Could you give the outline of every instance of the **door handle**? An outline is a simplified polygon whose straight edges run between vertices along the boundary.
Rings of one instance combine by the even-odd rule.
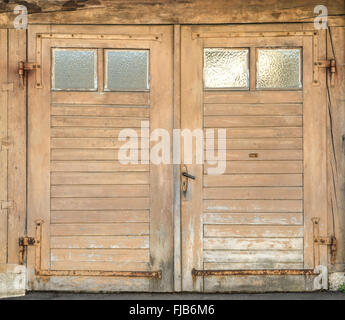
[[[183,172],[182,175],[187,178],[189,178],[193,180],[197,179],[194,177],[196,176],[193,176],[187,173],[188,172]]]
[[[190,179],[194,180],[197,178],[194,176],[189,174],[188,171],[187,167],[184,165],[182,169],[182,171],[181,176],[182,174],[181,188],[184,193],[186,193],[188,189],[188,180]]]

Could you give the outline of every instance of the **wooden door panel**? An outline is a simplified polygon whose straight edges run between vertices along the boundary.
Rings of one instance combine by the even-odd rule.
[[[173,279],[172,168],[168,166],[155,166],[149,162],[149,136],[142,137],[142,125],[150,129],[165,128],[171,135],[172,129],[172,58],[172,27],[85,27],[81,29],[77,26],[32,26],[29,31],[30,60],[40,59],[41,70],[29,77],[29,214],[28,218],[29,232],[35,234],[35,220],[41,219],[42,240],[39,258],[31,249],[29,255],[30,283],[33,290],[63,290],[94,291],[102,285],[107,274],[107,291],[173,291]],[[97,53],[94,66],[97,77],[97,89],[93,91],[52,91],[53,54],[55,48],[92,50]],[[105,88],[105,49],[134,50],[146,50],[149,55],[148,69],[150,80],[150,90],[109,91]],[[119,156],[119,151],[125,142],[116,139],[123,128],[133,129],[141,140],[128,146],[138,151],[139,158],[137,163],[125,164],[120,161],[126,159],[125,155]],[[34,274],[34,260],[41,258],[39,268],[52,276],[48,277],[45,285],[41,281],[39,273]],[[85,271],[93,274],[88,279],[88,285],[75,281],[71,284],[71,275],[85,279]],[[161,272],[161,279],[152,277],[156,271]],[[42,84],[36,83],[40,76]],[[118,272],[110,277],[109,272]]]
[[[190,180],[187,192],[181,194],[182,238],[182,277],[183,291],[237,291],[244,287],[249,290],[270,290],[279,283],[288,290],[296,286],[297,278],[289,280],[262,276],[255,279],[256,287],[250,285],[249,278],[234,276],[215,276],[205,273],[192,273],[192,270],[218,270],[309,269],[315,266],[313,252],[311,218],[317,216],[325,218],[327,199],[324,161],[325,117],[324,77],[317,85],[313,78],[315,73],[313,57],[324,55],[324,33],[304,32],[276,33],[273,28],[261,32],[247,31],[247,27],[217,26],[184,26],[182,30],[181,129],[202,129],[205,137],[209,129],[214,131],[215,142],[204,145],[204,151],[215,149],[220,160],[208,164],[206,156],[202,166],[193,160],[193,164],[185,164],[189,173],[196,177],[195,181]],[[277,88],[260,90],[256,88],[257,48],[275,49],[292,48],[300,50],[301,66],[299,75],[303,82],[302,88],[292,89]],[[218,65],[206,72],[205,48],[232,49],[248,49],[248,88],[232,89],[221,87],[212,89],[204,87],[203,79],[209,71],[212,76],[221,70]],[[219,175],[208,174],[208,170],[217,165],[225,165],[225,172]],[[226,137],[218,140],[218,129],[225,131]],[[225,63],[220,56],[218,63]],[[302,279],[301,288],[305,285]],[[221,73],[220,79],[225,79]]]

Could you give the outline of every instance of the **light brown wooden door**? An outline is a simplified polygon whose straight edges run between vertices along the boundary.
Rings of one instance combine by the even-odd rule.
[[[29,61],[38,63],[41,67],[29,75],[28,80],[28,234],[41,236],[41,244],[29,248],[28,261],[29,290],[121,291],[173,291],[173,236],[172,211],[173,183],[171,165],[151,165],[149,159],[149,133],[157,127],[172,132],[172,27],[116,26],[39,26],[29,27]],[[118,141],[118,134],[125,128],[131,129],[140,139],[138,143],[132,142],[131,149],[138,152],[138,162],[129,164],[120,163],[127,157],[118,151],[126,141]]]
[[[181,129],[215,129],[215,138],[219,129],[225,129],[226,139],[220,151],[224,153],[225,171],[219,175],[208,174],[208,169],[215,165],[207,163],[207,157],[202,165],[193,160],[193,164],[186,165],[188,172],[197,179],[189,179],[188,192],[181,194],[182,256],[182,290],[191,291],[306,290],[306,282],[303,275],[295,276],[242,276],[206,275],[202,272],[193,277],[192,270],[242,270],[311,269],[317,264],[327,265],[327,252],[322,247],[321,260],[314,262],[312,231],[312,217],[320,218],[322,232],[327,233],[326,214],[327,210],[326,161],[326,116],[325,71],[313,66],[317,60],[325,59],[325,32],[305,29],[301,25],[281,26],[186,26],[182,27]]]

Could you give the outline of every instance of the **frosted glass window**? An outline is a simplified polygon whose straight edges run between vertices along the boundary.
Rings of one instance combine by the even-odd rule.
[[[60,49],[53,49],[53,68],[52,89],[55,90],[88,91],[93,91],[97,89],[97,73],[96,68],[97,62],[97,55],[96,50]]]
[[[149,88],[149,50],[106,50],[106,74],[105,89],[108,91],[147,91]]]
[[[249,70],[248,63],[249,49],[237,49],[215,48],[208,48],[204,50],[204,87],[207,89],[249,89]]]
[[[301,49],[257,49],[257,72],[256,87],[259,89],[298,89],[302,88],[301,71]]]

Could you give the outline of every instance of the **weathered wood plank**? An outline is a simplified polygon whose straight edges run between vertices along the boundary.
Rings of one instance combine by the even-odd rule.
[[[287,199],[294,200],[303,199],[303,188],[299,187],[263,187],[259,188],[255,187],[232,187],[218,188],[203,188],[203,197],[205,200],[226,199],[258,200],[262,199],[263,200],[289,200]]]
[[[303,225],[303,214],[301,213],[274,212],[270,213],[241,213],[205,212],[203,215],[203,224],[228,224],[259,225]]]
[[[8,30],[0,30],[0,86],[7,84],[8,62]],[[1,148],[0,153],[0,201],[8,201],[8,186],[7,182],[8,174],[8,157],[7,150]],[[8,235],[7,231],[8,215],[8,209],[0,209],[0,264],[7,264],[7,241]],[[0,88],[1,93],[0,96],[0,139],[7,139],[8,135],[8,93]]]
[[[261,250],[265,251],[272,250],[303,250],[303,238],[273,238],[269,239],[265,238],[260,239],[252,238],[204,238],[204,250]],[[268,263],[268,261],[265,261],[261,263]],[[233,262],[238,262],[236,261],[230,261]],[[258,263],[258,261],[254,263]]]
[[[299,173],[303,173],[303,161],[229,161],[225,163],[226,169],[224,174],[264,174],[262,173],[274,174]],[[208,168],[211,168],[215,166],[205,163],[204,168],[204,173],[207,173]]]
[[[320,4],[327,6],[330,18],[344,14],[344,3],[340,0],[314,0],[302,1],[294,0],[287,3],[282,3],[278,1],[271,1],[269,6],[259,0],[255,0],[249,4],[236,0],[230,3],[225,0],[217,0],[210,4],[207,0],[175,1],[137,1],[115,0],[81,1],[61,1],[29,0],[24,3],[28,6],[30,23],[77,24],[101,24],[105,21],[110,24],[182,24],[243,23],[266,23],[303,22],[313,22],[314,18],[313,8]],[[0,26],[13,28],[13,21],[15,17],[13,10],[16,3],[3,3],[0,8]]]
[[[51,129],[51,137],[54,138],[118,138],[119,133],[122,131],[122,128],[96,128],[74,127],[55,127]],[[130,128],[135,131],[138,137],[141,137],[141,129]],[[293,136],[293,128],[291,133]]]
[[[51,236],[118,236],[125,235],[123,236],[132,235],[140,236],[143,235],[149,235],[149,223],[116,223],[114,224],[52,224],[50,228]]]
[[[282,150],[287,149],[303,149],[303,138],[292,138],[288,139],[284,138],[261,138],[259,139],[240,139],[212,140],[206,139],[205,144],[205,149],[208,150],[228,150],[255,149],[259,150],[262,149],[267,150],[274,149],[278,149]]]
[[[8,75],[8,82],[13,82],[13,91],[9,91],[8,98],[8,136],[10,136],[13,143],[12,151],[8,153],[8,199],[13,200],[16,205],[8,210],[8,264],[17,264],[19,259],[18,256],[18,238],[25,234],[26,220],[26,90],[20,87],[18,79],[18,74],[15,72],[18,68],[18,61],[26,61],[26,30],[9,30],[9,46],[8,50],[9,54]]]
[[[206,175],[204,178],[204,187],[216,187],[239,186],[263,186],[261,187],[270,186],[303,186],[303,176],[300,174],[280,174],[272,175],[266,174],[258,175],[252,174],[254,175],[225,175],[219,176],[213,175]]]
[[[51,223],[56,224],[66,224],[91,223],[101,223],[140,222],[149,222],[149,210],[132,210],[128,211],[118,210],[110,211],[112,210],[102,211],[98,210],[98,211],[87,210],[83,211],[73,211],[70,210],[66,211],[51,211]]]
[[[54,172],[149,172],[149,165],[141,164],[122,164],[118,162],[114,161],[51,161],[51,171]]]
[[[303,114],[303,106],[300,104],[204,104],[204,116],[215,116],[219,115],[226,116],[239,116],[243,115],[250,116],[256,115],[267,116],[274,116],[272,115],[281,116],[287,115],[290,116],[297,116]]]
[[[268,238],[298,238],[303,237],[304,231],[303,226],[250,226],[228,225],[204,225],[204,237],[236,237],[245,238],[252,237],[259,238],[263,237]]]
[[[112,172],[105,173],[99,172],[53,172],[51,175],[51,185],[69,185],[90,184],[94,184],[98,185],[103,184],[117,184],[119,185],[124,184],[145,185],[150,183],[149,178],[149,173],[145,172],[126,172],[122,173]]]
[[[237,138],[276,138],[274,137],[281,138],[299,138],[303,137],[303,127],[251,127],[249,128],[226,128],[226,137],[234,139]],[[218,135],[217,129],[213,128],[207,128],[210,129],[214,129],[215,138],[217,139]],[[204,129],[205,133],[207,129]]]
[[[264,269],[262,270],[273,269],[286,269],[290,270],[303,269],[303,263],[288,263],[270,262],[264,263],[266,262],[258,263],[214,263],[210,262],[212,263],[204,263],[204,269],[207,270],[257,270]]]
[[[303,212],[303,200],[203,200],[203,208],[205,211],[220,212]]]
[[[149,236],[134,237],[136,236],[129,236],[95,237],[73,237],[51,237],[51,248],[54,249],[112,249],[149,249]]]
[[[226,152],[225,159],[228,161],[236,161],[240,160],[251,161],[261,161],[266,160],[270,161],[281,160],[303,160],[303,150],[258,150],[252,149],[250,150],[230,150]],[[257,153],[257,158],[255,157],[253,158],[249,156],[253,153]],[[218,152],[224,152],[226,151],[222,150]]]
[[[54,210],[117,210],[144,210],[150,208],[150,199],[148,198],[90,198],[51,198],[51,209]]]
[[[288,262],[299,263],[303,262],[303,250],[293,251],[271,250],[273,251],[242,251],[220,250],[204,250],[204,262],[217,262],[215,263],[223,262],[235,262],[248,263],[255,262],[253,263],[268,262],[275,262],[284,263]]]
[[[151,271],[150,264],[145,262],[121,262],[115,261],[117,262],[105,261],[52,261],[51,265],[54,270],[91,270],[98,271],[96,270],[107,271]],[[122,278],[122,283],[124,280]],[[85,285],[83,288],[85,289]],[[90,278],[87,279],[90,280]],[[99,290],[102,291],[102,289]]]
[[[141,122],[146,120],[143,118],[120,118],[112,117],[114,118],[108,117],[96,117],[60,116],[52,116],[51,126],[56,127],[62,126],[65,127],[99,127],[104,128],[109,127],[134,128],[141,128]]]
[[[51,148],[61,148],[65,149],[72,148],[70,149],[80,148],[100,148],[115,149],[119,149],[126,144],[126,148],[136,149],[140,149],[142,140],[147,141],[149,139],[143,139],[140,141],[131,141],[133,140],[120,141],[115,138],[51,138]],[[290,149],[298,149],[292,147],[294,146],[298,146],[295,142],[295,145],[291,141],[288,145],[291,146]],[[289,149],[288,146],[285,148]]]
[[[205,128],[211,128],[218,127],[216,128],[239,127],[272,127],[276,126],[283,127],[297,127],[303,125],[303,118],[300,116],[204,116],[204,124]]]
[[[145,249],[51,249],[51,261],[74,261],[93,262],[98,261],[121,262],[149,262],[149,250]]]
[[[149,189],[149,185],[56,185],[51,187],[51,197],[56,198],[98,198],[96,197],[105,198],[113,198],[117,197],[130,198],[129,201],[131,201],[131,198],[140,197],[149,197],[150,190]]]
[[[51,114],[55,116],[84,116],[121,117],[127,117],[148,118],[150,113],[149,108],[145,107],[129,107],[113,105],[107,106],[85,106],[63,105],[53,105],[51,110]]]

